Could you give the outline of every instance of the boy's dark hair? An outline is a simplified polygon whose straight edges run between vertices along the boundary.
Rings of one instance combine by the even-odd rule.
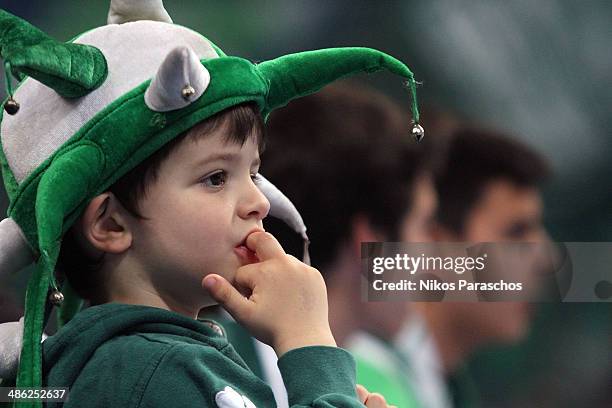
[[[435,182],[439,197],[436,219],[439,224],[457,233],[462,233],[469,212],[481,197],[482,192],[491,181],[505,180],[521,187],[537,187],[550,176],[549,163],[537,152],[520,142],[503,134],[489,130],[464,126],[458,126],[449,136],[445,149],[445,162],[436,173]]]
[[[350,240],[352,221],[358,216],[362,216],[391,240],[397,240],[401,220],[410,207],[414,182],[419,173],[424,171],[423,158],[410,134],[409,115],[380,93],[354,84],[335,84],[328,87],[316,94],[293,101],[288,106],[273,113],[267,127],[269,138],[262,164],[262,173],[291,199],[303,216],[311,243],[310,250],[312,265],[323,271],[335,258],[342,244]],[[273,220],[265,219],[266,228],[279,238],[287,251],[300,257],[301,241]]]
[[[261,152],[264,145],[264,125],[258,106],[253,102],[237,105],[220,112],[201,122],[175,138],[123,176],[108,189],[114,195],[127,211],[137,218],[144,219],[139,210],[139,203],[147,195],[147,187],[156,181],[161,165],[182,142],[193,142],[223,127],[226,135],[226,141],[243,145],[249,137],[255,137]],[[86,255],[77,241],[76,233],[71,229],[65,234],[57,264],[60,272],[64,275],[80,297],[96,302],[97,289],[104,285],[104,278],[100,272],[104,256],[99,259],[92,259]]]

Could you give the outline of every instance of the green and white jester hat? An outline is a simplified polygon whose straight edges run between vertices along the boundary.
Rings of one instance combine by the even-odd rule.
[[[24,324],[15,323],[6,330],[24,326],[21,350],[17,382],[20,387],[41,386],[41,338],[46,317],[53,306],[60,304],[60,321],[67,322],[80,306],[67,285],[57,281],[54,272],[63,235],[94,196],[103,192],[119,178],[169,141],[201,121],[231,106],[250,101],[258,105],[265,119],[273,109],[286,105],[291,100],[317,91],[330,82],[349,75],[385,69],[402,77],[406,82],[412,98],[413,134],[418,140],[424,135],[419,123],[414,76],[406,65],[385,53],[370,48],[334,48],[292,54],[256,64],[242,58],[227,55],[198,32],[172,23],[160,0],[112,0],[107,25],[86,32],[69,43],[58,42],[19,18],[0,9],[0,53],[5,63],[8,98],[4,105],[0,131],[1,145],[0,161],[4,183],[10,200],[7,217],[0,224],[0,275],[16,272],[31,263],[35,264],[27,287]],[[260,187],[271,202],[271,215],[282,218],[307,240],[305,227],[295,207],[270,183],[263,178]],[[21,82],[13,93],[11,77]],[[12,360],[0,352],[0,364]]]

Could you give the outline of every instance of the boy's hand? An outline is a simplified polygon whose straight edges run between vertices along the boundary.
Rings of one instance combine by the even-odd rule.
[[[224,307],[237,321],[248,329],[259,340],[272,346],[279,357],[286,352],[295,348],[314,345],[337,346],[329,328],[327,297],[325,283],[319,271],[286,254],[279,243],[271,234],[264,232],[254,232],[247,237],[246,246],[256,254],[260,262],[242,266],[236,271],[235,284],[252,292],[248,298],[243,296],[236,288],[220,275],[212,274],[206,276],[202,282],[203,287],[209,291],[212,297]]]
[[[363,386],[358,384],[356,389],[360,402],[364,404],[368,408],[396,408],[398,407],[387,405],[385,398],[381,394],[375,393],[371,393]]]

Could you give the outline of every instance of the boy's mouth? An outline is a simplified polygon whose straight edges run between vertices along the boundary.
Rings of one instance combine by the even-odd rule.
[[[258,229],[248,233],[245,237],[234,249],[234,251],[237,255],[243,265],[245,265],[260,262],[255,252],[250,249],[246,246],[246,241],[248,237],[252,232],[262,231]]]
[[[259,260],[255,253],[244,245],[239,245],[234,248],[234,251],[240,260],[242,265],[246,265],[259,262]]]

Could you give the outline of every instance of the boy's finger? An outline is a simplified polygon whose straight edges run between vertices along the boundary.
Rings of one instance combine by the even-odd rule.
[[[240,294],[237,289],[232,286],[225,278],[215,274],[209,274],[202,281],[202,286],[210,293],[211,297],[227,310],[236,320],[240,322],[250,306],[250,301]]]
[[[260,263],[256,264],[251,264],[243,266],[237,269],[234,278],[235,283],[242,287],[247,288],[251,290],[256,286],[256,282],[257,278],[261,275],[259,272],[261,265]]]
[[[386,408],[388,407],[385,399],[381,394],[375,393],[370,393],[367,398],[365,404],[367,408]]]
[[[359,400],[361,403],[365,403],[369,393],[365,387],[359,384],[357,384],[356,389]]]
[[[246,246],[256,254],[260,261],[264,261],[269,259],[286,255],[286,254],[282,247],[275,237],[266,232],[258,231],[250,234],[246,240]]]

